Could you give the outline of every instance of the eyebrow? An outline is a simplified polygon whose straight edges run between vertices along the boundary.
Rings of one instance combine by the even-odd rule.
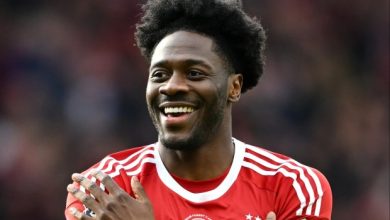
[[[202,60],[196,59],[187,59],[183,61],[180,61],[183,65],[188,66],[196,65],[200,65],[210,70],[213,68],[209,65],[209,64]],[[158,62],[157,62],[150,66],[150,70],[151,69],[155,67],[161,67],[168,66],[170,63],[170,61],[166,60],[162,60]]]

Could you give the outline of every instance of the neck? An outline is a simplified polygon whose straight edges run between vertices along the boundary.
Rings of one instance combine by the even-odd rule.
[[[178,150],[168,149],[159,142],[158,145],[161,158],[168,171],[179,177],[190,180],[198,181],[211,179],[219,176],[228,168],[229,168],[233,160],[234,152],[234,145],[232,141],[231,125],[230,120],[225,120],[228,126],[222,126],[228,129],[221,129],[215,134],[204,144],[192,150]]]

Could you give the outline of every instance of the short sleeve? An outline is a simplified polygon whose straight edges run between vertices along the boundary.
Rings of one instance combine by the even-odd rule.
[[[316,169],[302,165],[289,176],[288,180],[283,183],[277,196],[278,209],[276,214],[278,219],[299,220],[305,218],[308,220],[316,220],[320,219],[327,220],[331,220],[332,204],[332,194],[329,182],[323,174]]]

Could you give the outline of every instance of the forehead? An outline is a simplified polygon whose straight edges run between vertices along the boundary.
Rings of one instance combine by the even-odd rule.
[[[183,31],[178,31],[166,36],[160,41],[156,47],[152,56],[151,63],[151,67],[156,63],[173,61],[190,60],[199,60],[210,64],[215,65],[222,62],[222,58],[220,56],[216,51],[216,46],[214,41],[209,37],[199,34],[193,32]]]

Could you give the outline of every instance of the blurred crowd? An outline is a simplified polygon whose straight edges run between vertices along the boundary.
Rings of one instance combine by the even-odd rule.
[[[156,133],[148,116],[144,96],[147,77],[147,64],[134,44],[135,23],[139,20],[142,0],[87,0],[49,1],[3,0],[0,6],[0,219],[10,220],[35,219],[46,220],[63,219],[67,185],[72,173],[84,170],[107,154],[133,146],[148,144],[156,141]],[[326,175],[332,187],[334,199],[333,219],[362,219],[389,220],[389,2],[385,0],[372,1],[358,0],[353,1],[265,0],[244,0],[243,5],[248,13],[261,19],[268,35],[266,70],[257,87],[245,93],[234,109],[234,136],[246,142],[289,155],[303,163],[316,167]]]

